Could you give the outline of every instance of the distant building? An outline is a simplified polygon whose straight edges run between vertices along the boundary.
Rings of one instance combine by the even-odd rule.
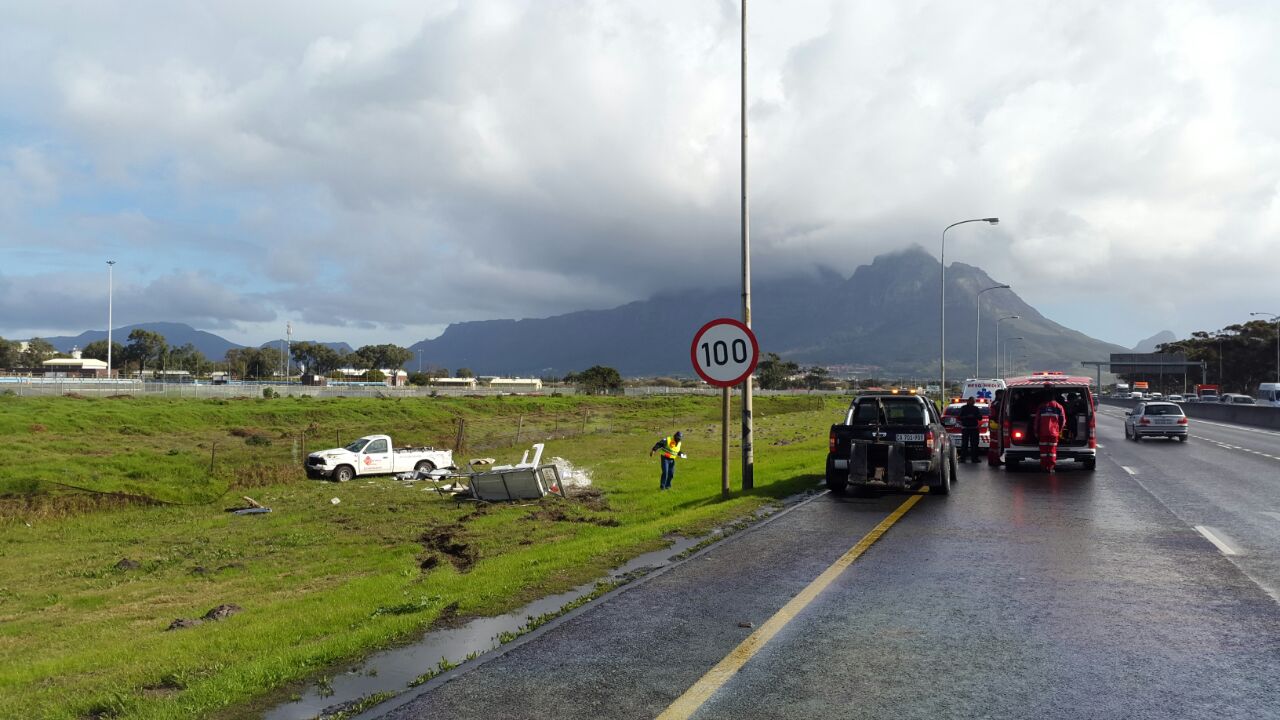
[[[537,392],[542,390],[543,386],[542,381],[537,378],[486,378],[487,382],[485,384],[492,389],[499,390],[506,392]]]
[[[404,370],[381,369],[380,371],[385,377],[384,384],[395,387],[402,387],[408,385],[408,372]],[[340,368],[334,372],[340,373],[346,382],[365,382],[366,374],[370,371],[366,369],[348,368]]]
[[[428,385],[431,386],[468,389],[474,389],[478,386],[475,378],[461,378],[439,377],[428,379]]]
[[[73,349],[71,358],[56,358],[48,360],[42,362],[43,373],[45,377],[64,378],[107,378],[107,365],[106,361],[82,357],[80,349]]]

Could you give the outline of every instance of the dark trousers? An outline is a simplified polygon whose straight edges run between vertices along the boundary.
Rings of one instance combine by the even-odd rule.
[[[660,489],[670,489],[674,475],[675,465],[675,459],[664,456],[661,459],[661,470]]]
[[[973,462],[978,462],[979,458],[979,429],[975,427],[973,428],[962,428],[962,445],[960,454],[962,459],[966,458]]]

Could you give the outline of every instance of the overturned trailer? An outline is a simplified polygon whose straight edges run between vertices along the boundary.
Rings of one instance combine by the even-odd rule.
[[[549,494],[566,497],[559,469],[554,463],[541,464],[544,447],[544,443],[537,443],[525,451],[519,463],[504,465],[491,465],[495,461],[490,458],[474,459],[469,461],[466,471],[436,471],[406,474],[405,479],[427,479],[437,482],[440,490],[489,502],[539,499]],[[530,451],[534,455],[530,461]]]

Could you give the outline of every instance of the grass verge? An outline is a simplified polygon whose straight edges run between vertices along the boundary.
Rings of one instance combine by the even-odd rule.
[[[756,399],[757,490],[720,498],[718,397],[584,399],[554,398],[186,400],[150,399],[6,399],[0,403],[0,428],[23,449],[0,462],[0,716],[64,718],[250,717],[278,689],[411,637],[438,622],[502,613],[597,578],[636,554],[661,547],[671,533],[698,534],[747,515],[765,503],[815,485],[827,427],[843,402],[806,397]],[[555,498],[522,506],[460,503],[386,477],[341,484],[303,480],[296,456],[360,434],[385,431],[404,441],[446,443],[461,427],[468,444],[500,458],[517,455],[516,428],[523,443],[551,436],[546,452],[591,470],[598,494],[568,503]],[[647,456],[655,438],[682,428],[691,459],[680,463],[673,492],[657,493],[657,462]],[[267,515],[235,516],[221,511],[245,492],[274,511]],[[225,618],[169,631],[174,619],[195,619],[221,604],[243,609]]]

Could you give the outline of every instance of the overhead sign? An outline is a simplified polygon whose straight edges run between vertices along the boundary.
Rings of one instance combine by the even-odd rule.
[[[758,362],[759,350],[757,341],[751,330],[740,321],[729,318],[721,318],[708,322],[695,334],[691,348],[692,365],[699,376],[709,384],[719,387],[730,387],[744,382],[754,371]]]

